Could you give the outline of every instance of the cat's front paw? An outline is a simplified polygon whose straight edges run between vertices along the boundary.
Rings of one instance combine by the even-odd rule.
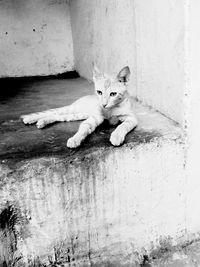
[[[111,134],[110,141],[113,146],[117,146],[121,145],[124,141],[124,137],[117,133],[114,132]]]
[[[24,124],[32,124],[36,122],[37,120],[37,118],[35,116],[31,115],[23,115],[19,118],[21,118]]]
[[[80,146],[81,142],[79,138],[78,140],[78,138],[73,136],[74,137],[69,138],[67,142],[67,147],[70,148],[75,148],[79,146]]]
[[[45,120],[44,119],[40,119],[40,121],[39,119],[36,125],[38,129],[44,128],[46,125],[47,124]]]

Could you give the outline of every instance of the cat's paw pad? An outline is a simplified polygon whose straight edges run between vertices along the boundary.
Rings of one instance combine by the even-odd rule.
[[[119,135],[120,134],[114,133],[112,133],[110,139],[111,144],[114,146],[118,146],[122,144],[124,140],[124,137]]]
[[[67,143],[67,147],[70,148],[75,148],[79,146],[81,142],[80,141],[79,139],[75,137],[72,137],[68,139]]]
[[[46,123],[45,120],[41,119],[39,120],[38,121],[36,125],[38,129],[40,129],[44,127],[45,127]]]

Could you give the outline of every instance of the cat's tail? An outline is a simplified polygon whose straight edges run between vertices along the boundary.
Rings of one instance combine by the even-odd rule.
[[[52,109],[40,112],[34,113],[29,114],[20,116],[20,117],[26,125],[27,124],[32,124],[43,118],[51,116],[61,115],[68,114],[72,112],[73,106],[71,105],[63,107]]]

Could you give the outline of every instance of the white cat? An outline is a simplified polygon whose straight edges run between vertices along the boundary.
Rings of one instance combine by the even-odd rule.
[[[130,75],[130,71],[128,65],[121,70],[117,76],[113,78],[106,74],[102,74],[94,67],[93,76],[95,94],[82,97],[70,105],[63,107],[21,116],[25,124],[37,123],[37,128],[42,128],[51,123],[61,121],[59,122],[69,121],[84,120],[80,125],[76,134],[67,140],[67,147],[74,148],[80,146],[81,142],[99,126],[105,119],[109,120],[111,125],[115,125],[121,122],[112,133],[110,137],[110,141],[114,146],[118,146],[123,143],[126,135],[129,132],[137,126],[137,120],[134,113],[132,100],[127,90],[127,87]]]

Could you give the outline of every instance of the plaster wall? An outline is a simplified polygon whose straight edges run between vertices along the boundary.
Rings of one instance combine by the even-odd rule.
[[[135,77],[136,70],[135,55],[135,32],[134,9],[134,1],[130,0],[123,1],[119,0],[102,1],[96,0],[91,1],[89,0],[73,0],[71,3],[71,18],[74,47],[75,63],[76,68],[80,75],[92,81],[92,63],[94,62],[102,72],[106,72],[115,76],[123,66],[129,65],[131,72],[131,92],[134,93],[136,80]]]
[[[92,62],[95,62],[101,70],[113,74],[117,73],[122,66],[129,65],[131,69],[131,80],[129,88],[132,95],[136,96],[138,99],[151,106],[178,122],[182,124],[184,120],[183,111],[184,66],[184,1],[174,0],[167,1],[153,0],[137,0],[133,1],[129,0],[93,1],[73,0],[71,3],[71,14],[74,45],[75,61],[76,68],[82,76],[92,80]]]
[[[187,218],[189,227],[189,231],[196,234],[196,236],[199,236],[200,229],[199,224],[200,226],[200,210],[199,206],[200,198],[200,167],[199,162],[200,140],[200,121],[199,117],[200,111],[200,90],[199,92],[200,78],[199,72],[200,68],[200,53],[199,22],[200,2],[195,0],[187,1],[188,9],[186,13],[187,17],[187,37],[186,42],[188,50],[187,57],[187,81],[186,114],[186,125],[188,140],[187,166],[186,164],[188,174],[187,185]]]
[[[145,103],[155,108],[167,116],[182,124],[184,123],[184,106],[183,102],[185,83],[185,50],[184,46],[185,30],[185,19],[184,15],[185,5],[185,1],[173,0],[168,1],[152,0],[148,1],[144,0],[135,0],[135,10],[137,59],[137,68],[137,89],[136,96]]]
[[[69,6],[65,0],[46,0],[42,1],[20,0],[4,0],[0,2],[0,73],[0,77],[34,76],[35,75],[47,75],[60,73],[74,69],[73,48],[70,19]]]

